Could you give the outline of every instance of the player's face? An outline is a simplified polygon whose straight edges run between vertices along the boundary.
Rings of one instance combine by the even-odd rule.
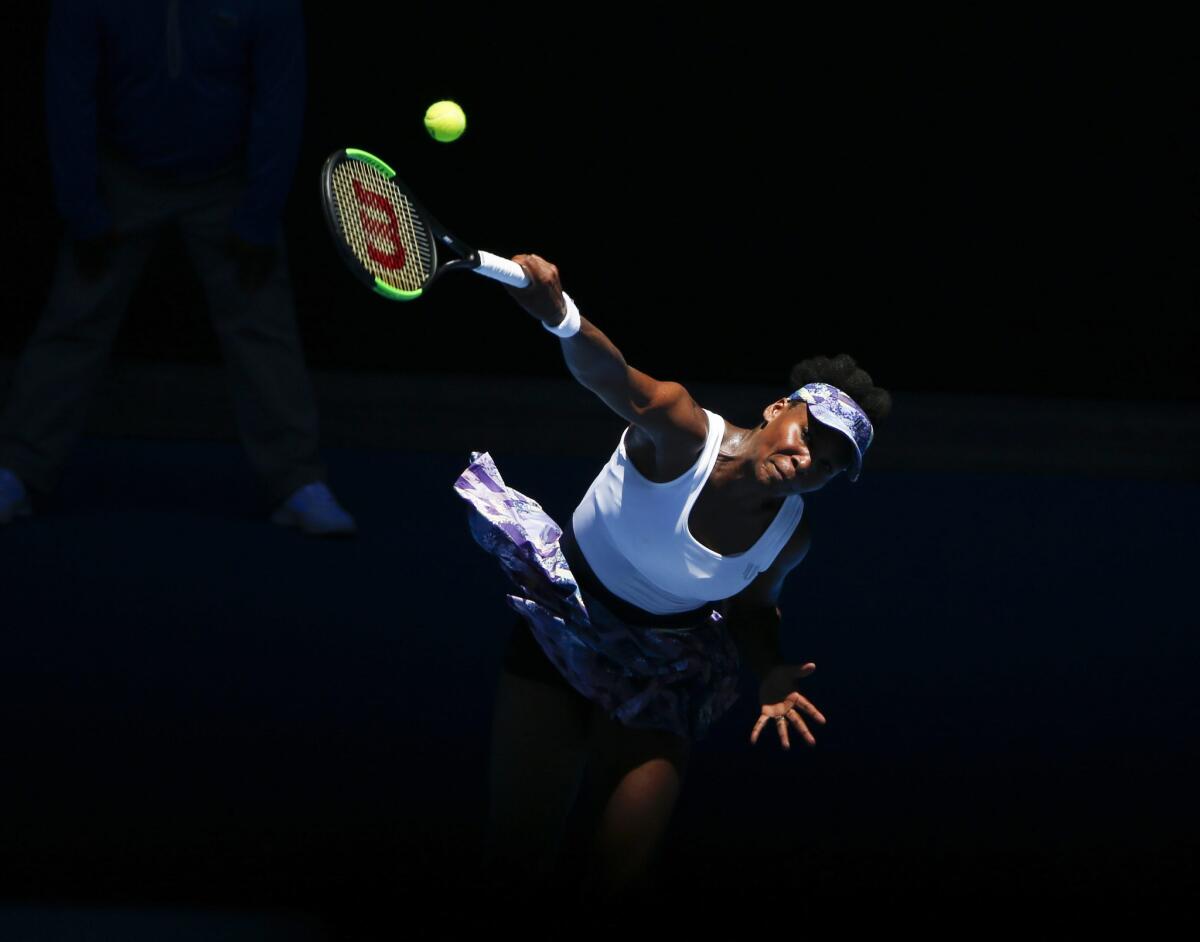
[[[784,494],[812,492],[818,490],[852,465],[853,457],[852,446],[842,434],[811,417],[806,403],[779,400],[763,411],[768,423],[762,433],[757,472],[760,481],[774,492]]]

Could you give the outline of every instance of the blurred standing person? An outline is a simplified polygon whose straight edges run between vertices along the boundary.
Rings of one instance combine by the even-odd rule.
[[[91,395],[108,364],[112,343],[155,242],[175,225],[202,283],[229,376],[239,433],[249,459],[277,507],[271,520],[316,534],[353,534],[355,521],[332,497],[317,449],[317,412],[297,329],[280,219],[298,158],[305,94],[304,28],[299,0],[54,0],[50,16],[45,73],[48,140],[57,208],[66,222],[48,301],[16,368],[11,395],[0,423],[0,524],[32,511],[29,495],[49,493],[86,421]]]

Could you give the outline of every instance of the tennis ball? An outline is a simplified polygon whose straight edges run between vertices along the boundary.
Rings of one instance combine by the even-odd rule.
[[[442,100],[435,103],[428,108],[424,118],[425,127],[431,136],[439,142],[451,142],[457,139],[463,134],[466,124],[465,114],[460,106],[452,100]]]

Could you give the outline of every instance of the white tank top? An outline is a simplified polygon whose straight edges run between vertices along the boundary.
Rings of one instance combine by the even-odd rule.
[[[695,464],[675,480],[663,483],[649,482],[634,466],[625,451],[626,428],[617,447],[573,513],[572,523],[579,548],[601,582],[620,598],[656,615],[682,612],[737,594],[773,562],[796,528],[804,511],[802,495],[788,495],[768,529],[747,552],[723,556],[694,540],[687,526],[691,509],[715,465],[726,424],[722,417],[704,408],[709,420],[705,445]]]

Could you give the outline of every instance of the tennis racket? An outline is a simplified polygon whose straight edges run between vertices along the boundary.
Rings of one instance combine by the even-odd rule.
[[[448,271],[469,270],[515,287],[526,287],[530,281],[522,268],[513,261],[487,252],[474,250],[448,231],[426,210],[388,164],[364,151],[349,148],[335,152],[326,159],[321,176],[322,203],[326,220],[340,255],[358,279],[383,297],[400,302],[418,299],[435,280]]]

